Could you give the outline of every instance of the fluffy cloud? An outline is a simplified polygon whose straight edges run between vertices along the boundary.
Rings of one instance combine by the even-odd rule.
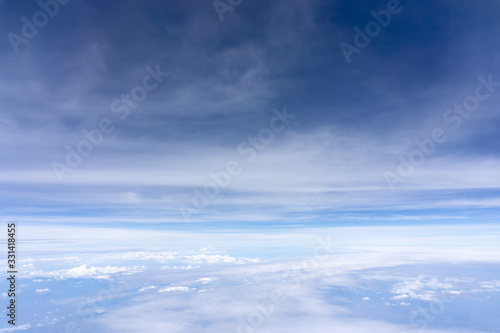
[[[110,274],[121,273],[130,274],[142,271],[146,268],[137,266],[131,267],[121,267],[113,266],[97,267],[93,266],[87,267],[87,265],[82,265],[77,267],[47,272],[39,270],[31,270],[29,269],[22,272],[22,277],[31,279],[39,277],[51,278],[59,280],[74,278],[85,278],[104,279],[108,279]]]
[[[419,276],[420,277],[399,283],[392,288],[392,293],[399,294],[391,299],[397,300],[409,298],[424,301],[436,301],[439,299],[440,293],[448,293],[451,288],[453,288],[453,284],[449,282],[441,282],[437,277]]]

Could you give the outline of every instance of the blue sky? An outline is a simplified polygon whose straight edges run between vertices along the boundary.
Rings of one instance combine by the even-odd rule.
[[[254,332],[439,333],[497,333],[500,323],[494,312],[500,301],[499,261],[500,168],[498,123],[500,119],[500,5],[499,1],[324,0],[106,1],[58,0],[24,1],[0,0],[0,74],[0,217],[18,223],[18,326],[1,323],[0,332],[75,332]],[[7,303],[3,279],[0,300]]]
[[[493,222],[498,216],[498,132],[497,128],[500,73],[498,66],[498,2],[443,2],[402,1],[387,26],[347,62],[339,45],[343,42],[355,46],[355,27],[363,28],[374,19],[369,11],[387,11],[388,1],[270,1],[259,5],[246,0],[223,14],[222,22],[211,2],[185,1],[181,3],[158,1],[109,3],[74,1],[60,5],[57,13],[26,43],[12,44],[7,37],[8,32],[22,37],[23,16],[31,21],[41,7],[35,2],[2,1],[1,27],[6,36],[0,50],[2,74],[2,152],[1,173],[2,217],[33,223],[182,223],[187,222],[230,223],[315,223],[352,224],[369,218],[374,224],[406,221]],[[415,140],[429,140],[438,127],[446,137],[411,175],[391,188],[385,173],[396,175],[401,157],[407,159],[416,148]],[[70,173],[66,168],[57,175],[52,164],[66,165],[67,146],[74,150],[85,137],[81,132],[98,129],[103,119],[112,129]],[[224,171],[229,161],[237,161],[240,170],[205,206],[193,207],[196,190],[212,182],[210,173]],[[448,109],[474,95],[480,77],[494,84],[479,90],[486,97],[467,118],[452,110],[443,118]],[[274,110],[285,109],[293,116],[280,132],[268,133]],[[158,82],[150,77],[145,80],[152,90],[142,88],[148,69],[163,73]],[[267,142],[254,147],[249,138],[260,135]],[[139,101],[122,99],[133,92]],[[187,214],[179,207],[191,207]],[[252,161],[250,148],[257,153]]]
[[[158,333],[167,330],[177,333],[200,332],[318,332],[333,330],[356,333],[423,333],[496,333],[499,319],[495,316],[500,298],[500,283],[498,276],[500,257],[500,227],[491,225],[459,226],[399,226],[304,228],[269,231],[240,232],[228,230],[209,232],[115,228],[67,227],[41,225],[28,227],[21,224],[17,227],[20,238],[18,294],[18,320],[16,328],[2,322],[0,332],[139,332]],[[0,301],[7,301],[6,293],[0,292]]]

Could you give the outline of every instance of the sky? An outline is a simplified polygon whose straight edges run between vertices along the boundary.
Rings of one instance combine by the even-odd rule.
[[[382,1],[268,1],[264,4],[244,1],[219,15],[213,3],[197,1],[170,2],[160,1],[105,3],[94,1],[72,1],[57,6],[57,13],[45,21],[36,14],[43,8],[35,2],[2,1],[1,29],[5,32],[1,49],[2,155],[0,175],[3,217],[31,223],[150,223],[222,223],[317,224],[385,223],[411,221],[458,223],[479,218],[488,224],[499,216],[497,130],[500,73],[498,69],[498,2],[403,1],[398,4]],[[382,18],[389,5],[394,7],[388,24],[366,35],[366,24],[375,20],[372,11]],[[32,23],[33,16],[40,26],[34,34],[22,18]],[[467,101],[473,111],[453,109]],[[369,40],[357,38],[357,26]],[[235,171],[226,178],[228,162]],[[414,141],[424,142],[424,154]],[[210,173],[220,177],[217,185]],[[94,138],[92,144],[82,131]],[[277,111],[285,119],[275,119]]]
[[[31,332],[40,333],[63,332],[139,332],[157,333],[166,331],[178,333],[207,332],[310,332],[339,331],[353,333],[492,333],[497,332],[499,321],[496,315],[500,298],[499,264],[500,260],[500,227],[491,225],[475,226],[398,226],[303,228],[274,232],[268,230],[249,232],[208,232],[110,228],[103,228],[97,233],[94,227],[24,226],[20,224],[17,232],[21,239],[18,263],[19,269],[17,304],[18,321],[15,327],[2,323],[0,332]],[[0,303],[7,302],[6,283],[1,283]]]
[[[71,325],[95,332],[136,332],[145,317],[150,323],[143,332],[312,332],[336,329],[345,332],[422,332],[494,332],[500,324],[490,313],[500,302],[498,277],[500,197],[500,133],[496,124],[500,121],[500,1],[343,0],[241,0],[187,1],[0,0],[0,153],[0,219],[18,224],[21,294],[25,307],[17,327],[2,326],[0,332],[22,331],[51,332],[55,329],[78,332]],[[267,312],[261,308],[280,285],[291,285],[278,277],[298,267],[301,284],[288,287],[289,297]],[[128,281],[123,289],[111,291],[108,283],[117,277]],[[415,319],[424,309],[434,309],[433,317]],[[111,292],[105,303],[94,298],[105,289]],[[93,304],[90,312],[82,314],[82,304]],[[315,267],[301,267],[311,257]],[[452,295],[457,301],[445,303]]]

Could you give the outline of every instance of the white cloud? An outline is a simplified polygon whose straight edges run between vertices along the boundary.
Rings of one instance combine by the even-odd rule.
[[[260,246],[271,244],[278,247],[300,244],[301,248],[316,244],[321,240],[331,247],[333,254],[310,258],[316,265],[303,265],[304,259],[279,260],[274,258],[264,262],[240,265],[242,258],[221,253],[199,253],[199,238],[191,251],[131,251],[105,256],[105,260],[128,261],[162,260],[172,255],[176,259],[169,266],[188,268],[187,260],[208,265],[199,269],[180,269],[167,271],[150,268],[146,274],[138,274],[134,280],[137,284],[132,288],[136,293],[127,293],[128,301],[117,307],[108,309],[96,319],[100,329],[95,332],[117,332],[130,333],[140,330],[138,317],[153,324],[142,330],[146,333],[156,333],[168,329],[173,332],[188,333],[227,331],[236,332],[239,317],[246,319],[258,308],[269,309],[272,292],[277,290],[285,292],[285,297],[274,305],[274,311],[259,328],[259,332],[319,332],[338,328],[342,332],[362,333],[369,332],[418,332],[411,327],[380,321],[369,321],[346,303],[362,303],[363,297],[368,303],[376,301],[363,286],[376,284],[381,281],[393,283],[392,291],[393,303],[403,312],[413,300],[433,300],[445,290],[461,291],[460,281],[440,276],[414,276],[412,268],[404,275],[395,274],[393,270],[383,270],[397,265],[422,264],[440,262],[460,262],[464,257],[459,247],[417,247],[418,240],[412,239],[408,243],[409,234],[420,233],[425,240],[425,232],[435,237],[437,228],[420,231],[416,228],[343,228],[322,230],[322,238],[318,232],[311,229],[306,232],[270,234],[263,238],[261,234],[230,235],[225,246],[241,243],[244,236]],[[356,293],[350,296],[341,295],[348,302],[336,303],[334,293],[327,292],[337,289],[331,287],[339,287],[347,292],[348,288],[356,288]],[[485,250],[473,251],[467,248],[473,258],[488,258],[493,253]],[[62,270],[65,276],[83,275],[80,271],[88,272],[94,266],[86,265],[84,270]],[[293,269],[299,279],[284,279],[284,275]],[[108,271],[119,271],[129,266],[116,264]],[[482,277],[484,287],[495,286]],[[306,320],[315,323],[314,327],[307,326]],[[101,270],[92,272],[97,275],[107,273]],[[331,234],[332,238],[325,241],[325,234]],[[150,248],[156,248],[154,243],[149,243]],[[183,258],[185,264],[177,264]],[[45,274],[55,278],[56,274]],[[400,243],[411,244],[404,247]],[[387,311],[394,308],[388,305]]]
[[[195,281],[195,282],[199,282],[203,284],[208,284],[208,283],[219,279],[215,277],[203,277],[205,278],[201,278]]]
[[[42,293],[50,291],[50,289],[48,288],[44,288],[46,289],[36,289],[36,293]]]
[[[159,287],[157,286],[145,286],[141,288],[140,287],[139,292],[140,292],[152,289],[155,289]]]
[[[214,288],[209,288],[211,289],[204,289],[198,290],[198,293],[206,292],[212,290],[214,290]]]
[[[122,260],[154,260],[162,263],[171,260],[176,260],[179,256],[177,252],[171,252],[159,251],[155,252],[149,251],[136,251],[134,252],[129,252],[122,254],[116,254],[105,256],[105,258],[110,258]]]
[[[241,258],[232,257],[227,255],[214,254],[216,255],[199,254],[195,255],[189,255],[185,257],[186,261],[194,264],[207,263],[211,264],[220,263],[233,263],[242,264],[250,262],[258,262],[261,260],[257,258],[253,259]]]
[[[480,283],[480,286],[483,288],[488,290],[489,291],[500,291],[500,280],[496,280],[494,281],[484,281]]]
[[[161,268],[162,270],[173,269],[190,270],[190,269],[199,268],[199,266],[194,266],[190,265],[184,266],[177,266],[175,265],[171,267],[169,266],[164,266]]]
[[[392,298],[392,299],[396,300],[408,298],[425,301],[437,301],[442,293],[447,293],[453,286],[453,284],[449,282],[441,282],[437,277],[422,276],[398,283],[393,288],[391,292],[399,295]]]
[[[69,261],[73,262],[79,260],[79,257],[75,256],[64,256],[66,257],[48,258],[34,258],[20,259],[19,262],[50,262],[54,261],[58,262],[65,261]]]
[[[188,291],[191,289],[188,287],[182,286],[179,286],[175,287],[167,287],[159,289],[158,292],[167,292],[183,291]]]
[[[31,326],[28,322],[27,324],[22,325],[13,327],[0,329],[0,332],[11,332],[17,330],[26,330],[32,327]]]
[[[405,298],[409,298],[410,297],[406,294],[400,294],[402,295],[395,296],[390,299],[396,300],[405,299]]]
[[[158,333],[167,330],[178,333],[207,332],[260,332],[264,333],[287,332],[294,333],[309,332],[316,333],[335,331],[346,333],[399,333],[405,331],[409,333],[417,333],[419,329],[406,325],[400,325],[380,320],[369,320],[362,318],[362,314],[352,312],[345,308],[332,304],[330,300],[316,290],[317,279],[306,280],[294,288],[287,282],[279,282],[279,278],[271,280],[271,274],[264,284],[252,285],[235,285],[231,284],[212,289],[210,293],[203,292],[193,293],[172,293],[165,297],[153,296],[147,299],[138,299],[130,305],[111,311],[96,319],[96,323],[102,331],[128,333],[139,331],[149,333]],[[286,291],[286,295],[274,304],[270,300],[270,295],[278,289]],[[188,291],[189,287],[167,287],[165,291]],[[243,272],[237,268],[231,279],[241,280]],[[435,330],[428,328],[427,333],[452,333],[453,330]],[[141,318],[152,324],[144,328],[137,318]],[[253,327],[247,324],[250,322],[257,323]]]
[[[178,251],[173,252],[157,251],[135,251],[133,252],[128,252],[120,254],[105,255],[100,257],[99,260],[138,260],[142,261],[147,260],[152,260],[161,263],[165,263],[169,262],[176,263],[186,263],[190,265],[199,264],[210,264],[231,263],[235,263],[239,264],[260,262],[260,259],[256,258],[233,257],[225,254],[211,254],[203,253],[191,254],[195,251],[186,251],[182,252]],[[206,252],[206,249],[203,249],[198,252]]]
[[[87,265],[82,265],[77,267],[67,269],[63,269],[50,272],[46,272],[39,270],[26,270],[22,273],[24,278],[31,278],[40,277],[53,278],[58,280],[62,280],[72,278],[85,278],[104,279],[108,279],[110,274],[121,273],[130,274],[142,271],[146,268],[144,267],[139,267],[135,266],[131,267],[121,267],[113,266],[97,267],[93,266],[87,267]]]

